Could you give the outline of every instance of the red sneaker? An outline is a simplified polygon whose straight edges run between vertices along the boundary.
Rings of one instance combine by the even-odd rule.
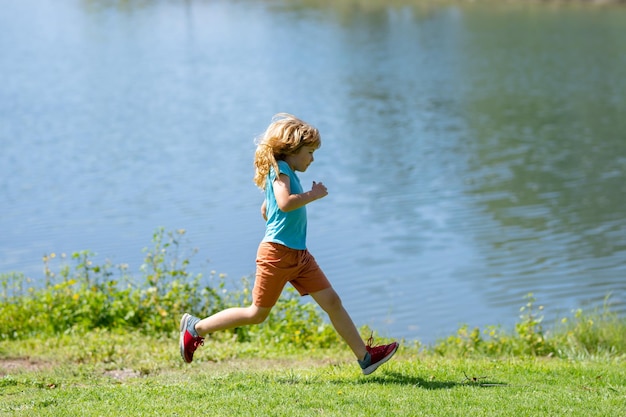
[[[396,352],[399,346],[399,342],[395,342],[386,345],[372,346],[373,338],[370,337],[367,344],[366,349],[368,353],[363,361],[359,361],[363,374],[368,375],[372,373],[381,365],[387,362]]]
[[[193,361],[193,355],[199,346],[204,345],[204,339],[198,335],[195,329],[195,324],[201,320],[186,313],[182,317],[180,324],[180,336],[179,341],[180,353],[185,362],[190,363]]]

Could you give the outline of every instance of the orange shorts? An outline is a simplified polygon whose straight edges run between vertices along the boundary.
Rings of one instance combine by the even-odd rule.
[[[320,291],[331,287],[331,284],[309,251],[292,249],[280,244],[269,242],[262,242],[258,249],[256,263],[256,276],[253,291],[253,301],[256,306],[269,308],[275,305],[286,283],[290,282],[293,286],[302,296]]]

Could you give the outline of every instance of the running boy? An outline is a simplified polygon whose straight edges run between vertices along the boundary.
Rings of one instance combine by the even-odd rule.
[[[380,346],[371,346],[371,341],[366,345],[334,289],[306,247],[307,216],[305,205],[328,195],[327,189],[322,182],[313,182],[311,189],[305,192],[295,171],[304,172],[314,160],[313,154],[321,145],[320,134],[316,128],[289,114],[282,113],[276,115],[257,144],[254,163],[256,169],[254,183],[265,192],[265,199],[260,210],[266,222],[266,233],[257,251],[255,284],[253,290],[253,302],[251,306],[230,308],[203,319],[184,313],[180,323],[180,354],[187,363],[191,363],[196,349],[203,344],[205,335],[221,330],[261,323],[267,318],[287,282],[291,283],[301,295],[310,295],[328,315],[334,328],[352,350],[364,374],[369,375],[394,355],[399,345],[397,342]]]

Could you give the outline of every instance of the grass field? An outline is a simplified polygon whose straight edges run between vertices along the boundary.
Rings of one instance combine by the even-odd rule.
[[[222,332],[207,339],[191,364],[184,364],[178,352],[178,320],[183,311],[197,311],[207,315],[226,307],[250,304],[250,282],[244,278],[237,291],[226,291],[221,275],[204,276],[188,271],[190,255],[180,244],[184,231],[166,233],[160,228],[153,236],[154,248],[147,250],[141,277],[130,276],[125,265],[93,264],[89,250],[67,256],[44,255],[44,286],[35,286],[32,279],[19,273],[0,274],[0,416],[118,416],[373,416],[626,416],[626,320],[611,311],[609,296],[602,310],[591,312],[576,311],[548,328],[543,325],[543,308],[530,293],[526,298],[514,329],[460,327],[457,332],[431,346],[403,343],[395,357],[370,376],[363,376],[354,358],[315,305],[302,303],[294,290],[285,292],[265,324]],[[364,338],[371,333],[361,328]]]
[[[516,358],[450,358],[404,346],[391,361],[369,376],[363,376],[346,349],[318,350],[283,353],[272,349],[266,350],[254,344],[210,340],[197,352],[194,364],[184,364],[178,355],[177,337],[152,339],[136,334],[126,335],[98,332],[81,336],[63,336],[57,339],[10,341],[0,343],[0,416],[170,416],[202,415],[223,416],[586,416],[626,416],[626,367],[622,359],[590,359],[578,361],[538,357]]]

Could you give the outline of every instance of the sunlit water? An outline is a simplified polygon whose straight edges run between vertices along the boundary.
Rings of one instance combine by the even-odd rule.
[[[254,141],[277,111],[291,112],[319,127],[324,143],[301,182],[324,181],[331,194],[309,206],[309,247],[337,289],[358,325],[367,324],[384,335],[430,342],[454,332],[459,325],[513,324],[529,291],[544,305],[548,324],[576,308],[594,309],[610,293],[614,311],[625,312],[626,296],[626,10],[619,8],[477,7],[341,6],[312,1],[296,6],[284,2],[204,1],[40,1],[8,0],[0,11],[0,272],[19,271],[42,281],[42,255],[87,250],[137,271],[156,228],[187,229],[188,246],[200,249],[189,269],[226,273],[234,281],[254,273],[254,255],[264,227],[259,211],[263,195],[252,185]]]

